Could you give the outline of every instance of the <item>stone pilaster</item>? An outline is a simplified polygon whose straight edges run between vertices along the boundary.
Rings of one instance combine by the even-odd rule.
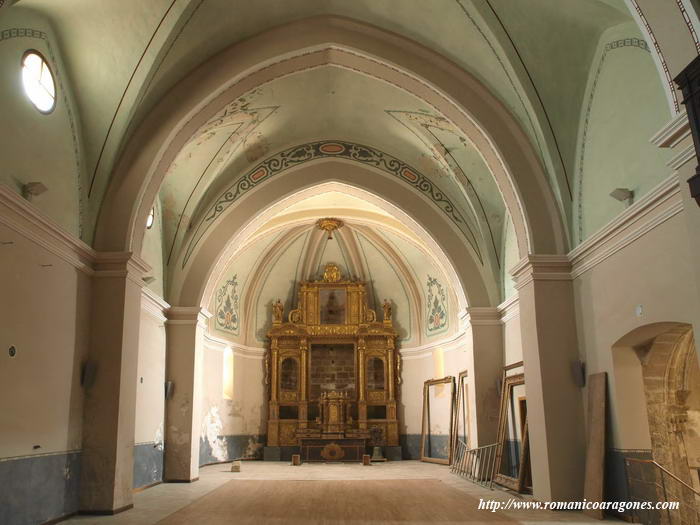
[[[171,307],[166,323],[167,337],[166,378],[174,383],[173,396],[166,402],[164,479],[168,481],[194,481],[198,479],[201,424],[202,375],[204,334],[211,314],[199,307]]]
[[[579,359],[577,343],[573,291],[570,262],[566,256],[546,255],[530,255],[519,263],[512,271],[519,294],[520,319],[530,440],[530,450],[534,498],[543,501],[559,501],[578,500],[582,497],[585,462],[585,437],[582,392],[575,383],[571,365]]]
[[[500,393],[497,387],[502,376],[504,348],[503,335],[503,328],[498,309],[491,307],[469,307],[467,311],[472,341],[473,354],[470,358],[469,375],[467,379],[469,393],[470,413],[475,415],[475,426],[471,430],[471,446],[476,447],[496,443],[497,433]]]
[[[111,514],[133,507],[133,459],[140,315],[141,307],[142,276],[150,270],[147,264],[131,253],[103,253],[97,253],[92,284],[92,301],[90,347],[84,382],[85,394],[81,475],[80,510],[90,513]]]

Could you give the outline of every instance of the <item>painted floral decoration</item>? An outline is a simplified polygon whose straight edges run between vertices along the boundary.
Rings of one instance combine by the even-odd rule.
[[[427,285],[427,305],[428,309],[427,316],[427,329],[428,333],[434,333],[439,332],[446,328],[448,319],[447,310],[447,300],[445,290],[439,281],[435,278],[428,276]]]
[[[237,289],[238,288],[237,275],[233,275],[232,279],[226,281],[222,287],[218,291],[216,297],[216,324],[219,329],[230,332],[235,334],[239,333],[240,320],[239,315],[239,295]]]

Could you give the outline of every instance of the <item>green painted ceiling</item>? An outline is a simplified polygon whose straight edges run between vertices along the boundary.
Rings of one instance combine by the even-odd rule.
[[[408,37],[445,56],[482,81],[512,113],[525,130],[548,173],[564,217],[570,217],[575,150],[583,96],[593,54],[602,31],[632,19],[622,0],[415,0],[146,0],[21,0],[10,9],[29,9],[45,15],[52,25],[73,87],[81,125],[86,175],[89,181],[88,214],[94,223],[113,165],[130,133],[161,98],[192,69],[234,43],[280,24],[317,15],[341,15]],[[177,157],[162,188],[165,259],[182,248],[183,232],[200,218],[215,197],[257,162],[285,148],[313,140],[336,139],[365,144],[399,158],[421,172],[449,196],[464,217],[478,249],[497,274],[503,256],[504,202],[480,155],[455,129],[410,94],[361,74],[333,67],[323,67],[276,80],[222,109],[223,120],[205,125]]]

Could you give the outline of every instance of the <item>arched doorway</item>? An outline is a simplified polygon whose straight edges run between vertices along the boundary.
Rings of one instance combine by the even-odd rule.
[[[630,418],[645,418],[648,423],[648,434],[651,451],[651,459],[626,458],[626,474],[630,500],[680,502],[680,509],[675,511],[636,512],[637,517],[646,523],[700,523],[700,435],[700,367],[696,358],[694,336],[691,326],[681,323],[659,323],[637,329],[621,339],[614,349],[616,389],[619,415],[617,425],[622,428]],[[637,377],[632,377],[629,373],[631,363],[625,360],[624,353],[634,352],[638,358]],[[624,395],[635,391],[637,399],[635,413],[621,413],[634,405]],[[640,390],[643,390],[643,399],[639,399]]]

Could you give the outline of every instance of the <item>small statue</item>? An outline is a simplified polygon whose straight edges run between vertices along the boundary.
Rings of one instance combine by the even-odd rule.
[[[284,307],[279,298],[278,297],[277,302],[273,303],[272,307],[273,313],[273,323],[278,324],[282,322],[284,310]]]
[[[392,306],[390,302],[386,299],[384,299],[383,305],[384,317],[384,321],[386,322],[391,321],[392,313]]]

